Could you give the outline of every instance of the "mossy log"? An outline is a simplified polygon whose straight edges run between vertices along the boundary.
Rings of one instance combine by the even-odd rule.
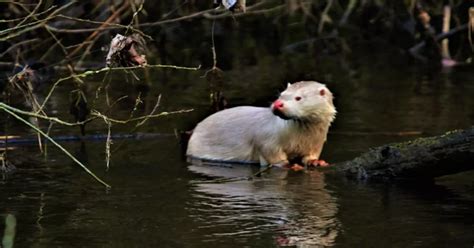
[[[474,126],[469,129],[463,130],[452,131],[440,136],[416,139],[408,142],[385,145],[372,149],[358,157],[352,160],[336,164],[327,169],[333,172],[342,173],[351,178],[362,180],[410,179],[429,179],[440,176],[452,174],[474,169]]]

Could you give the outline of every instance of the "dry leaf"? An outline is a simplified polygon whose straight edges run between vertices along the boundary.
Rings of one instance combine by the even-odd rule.
[[[106,58],[106,62],[107,66],[111,67],[119,65],[120,66],[144,65],[148,63],[147,62],[144,54],[145,48],[145,42],[143,38],[138,34],[133,34],[129,36],[125,36],[118,34],[112,39],[110,46],[109,51]]]

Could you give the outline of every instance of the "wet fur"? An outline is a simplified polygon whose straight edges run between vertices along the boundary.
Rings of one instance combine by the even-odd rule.
[[[287,164],[290,159],[302,158],[303,163],[307,164],[311,161],[318,159],[324,145],[329,127],[335,116],[336,112],[332,102],[332,94],[324,85],[316,82],[300,82],[291,85],[281,94],[279,99],[283,102],[285,107],[281,114],[288,118],[283,119],[272,113],[273,106],[268,108],[244,106],[227,109],[213,114],[198,124],[193,133],[188,144],[187,155],[191,157],[225,161],[231,161],[252,162],[259,161],[261,165],[272,164]],[[301,101],[296,102],[293,98],[297,95],[303,97]],[[325,90],[325,96],[318,95],[321,89]]]

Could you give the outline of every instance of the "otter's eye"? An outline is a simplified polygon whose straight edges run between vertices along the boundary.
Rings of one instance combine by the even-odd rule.
[[[300,96],[296,96],[295,99],[296,101],[300,101],[302,98]]]

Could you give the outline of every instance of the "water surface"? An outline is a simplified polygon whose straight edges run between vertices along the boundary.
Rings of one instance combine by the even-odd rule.
[[[210,179],[249,176],[260,168],[246,166],[218,167],[187,164],[183,158],[180,144],[173,134],[175,130],[189,130],[200,120],[209,114],[209,87],[201,72],[191,72],[152,70],[148,81],[151,86],[137,114],[150,113],[158,95],[163,95],[159,111],[167,111],[193,108],[193,112],[151,120],[138,131],[146,133],[161,133],[165,135],[151,139],[115,141],[111,148],[121,148],[113,154],[110,170],[105,167],[104,141],[69,142],[62,144],[114,188],[106,190],[95,182],[55,148],[49,145],[46,159],[34,145],[18,147],[8,155],[20,161],[14,174],[4,175],[0,183],[0,219],[16,218],[15,247],[263,247],[286,246],[311,247],[333,246],[346,247],[472,247],[474,240],[474,221],[473,172],[438,179],[432,183],[421,182],[401,183],[364,183],[326,177],[318,171],[292,172],[275,169],[256,180],[211,184],[202,182]],[[474,90],[472,69],[460,68],[447,72],[419,67],[406,62],[408,58],[398,54],[381,53],[362,47],[360,52],[353,52],[351,59],[332,56],[315,56],[309,53],[260,54],[250,65],[238,57],[226,62],[224,93],[231,106],[244,105],[268,106],[288,81],[312,79],[326,83],[334,93],[338,114],[323,152],[323,158],[331,162],[347,160],[374,146],[442,133],[449,130],[470,127],[474,120]],[[112,79],[109,94],[114,99],[127,94],[137,97],[136,85],[126,80],[127,74],[117,74]],[[73,88],[65,83],[51,101],[47,110],[68,120],[68,92]],[[119,103],[113,110],[113,116],[124,119],[128,117],[135,101],[132,97]],[[97,121],[87,126],[88,133],[106,133],[103,122]],[[55,126],[52,135],[77,134],[78,130]],[[10,120],[10,133],[29,134],[19,123]],[[87,82],[91,94],[103,79],[99,76]],[[113,126],[112,133],[126,133],[132,126]]]

